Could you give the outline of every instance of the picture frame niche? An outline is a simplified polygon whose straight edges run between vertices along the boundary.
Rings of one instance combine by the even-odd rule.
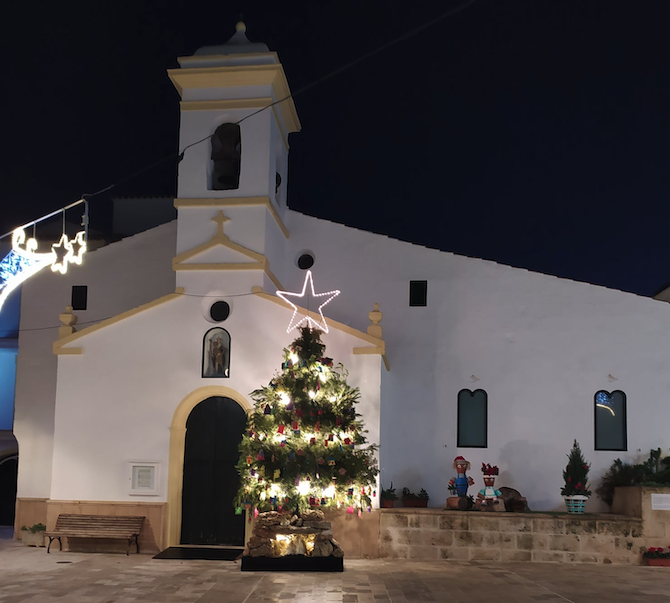
[[[202,368],[202,378],[229,378],[231,339],[229,333],[224,329],[220,327],[215,327],[206,332],[203,339]]]

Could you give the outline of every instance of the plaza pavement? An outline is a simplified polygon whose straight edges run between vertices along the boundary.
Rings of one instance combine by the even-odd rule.
[[[670,603],[670,568],[655,568],[635,566],[502,563],[480,562],[377,560],[345,560],[345,571],[341,573],[268,573],[240,572],[239,562],[153,560],[150,555],[88,554],[53,551],[48,556],[44,548],[27,547],[11,540],[11,529],[0,528],[0,603],[206,603],[315,602],[372,603],[418,601],[458,603],[489,601],[517,603],[594,603]]]

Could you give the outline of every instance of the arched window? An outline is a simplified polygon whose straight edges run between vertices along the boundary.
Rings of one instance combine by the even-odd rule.
[[[211,157],[213,164],[211,186],[211,190],[230,190],[239,188],[239,183],[241,163],[241,131],[239,125],[232,123],[226,123],[219,126],[215,131],[211,141],[212,146]]]
[[[463,389],[458,393],[457,414],[457,447],[487,448],[487,394],[483,389],[478,389],[474,391]]]
[[[626,394],[618,389],[611,393],[601,390],[596,393],[594,398],[595,450],[627,451]]]
[[[228,378],[229,376],[231,342],[229,333],[225,329],[218,327],[208,330],[203,339],[202,372],[202,378]]]

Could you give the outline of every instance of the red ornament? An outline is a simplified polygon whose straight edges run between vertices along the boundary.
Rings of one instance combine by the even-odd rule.
[[[299,423],[297,421],[293,421],[292,426],[293,431],[298,431],[299,429]]]
[[[319,432],[320,430],[320,423],[321,422],[317,421],[314,428],[315,432]]]
[[[310,445],[315,445],[316,443],[316,438],[314,437],[313,436],[310,440]]]
[[[342,418],[339,416],[337,416],[336,419],[336,425],[339,426],[342,424]]]
[[[278,432],[279,434],[283,434],[284,432],[285,426],[282,424],[281,423],[278,427]]]

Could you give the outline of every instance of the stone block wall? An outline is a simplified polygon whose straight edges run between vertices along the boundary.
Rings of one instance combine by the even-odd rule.
[[[641,549],[645,545],[641,518],[598,515],[568,516],[564,514],[522,514],[446,511],[434,509],[392,509],[380,511],[380,558],[471,560],[513,562],[557,562],[641,564]]]
[[[633,487],[616,488],[611,512],[623,514],[633,517],[640,517],[644,525],[645,545],[649,547],[670,547],[670,510],[652,509],[652,494],[670,495],[670,488],[666,487],[640,486],[631,486]]]

